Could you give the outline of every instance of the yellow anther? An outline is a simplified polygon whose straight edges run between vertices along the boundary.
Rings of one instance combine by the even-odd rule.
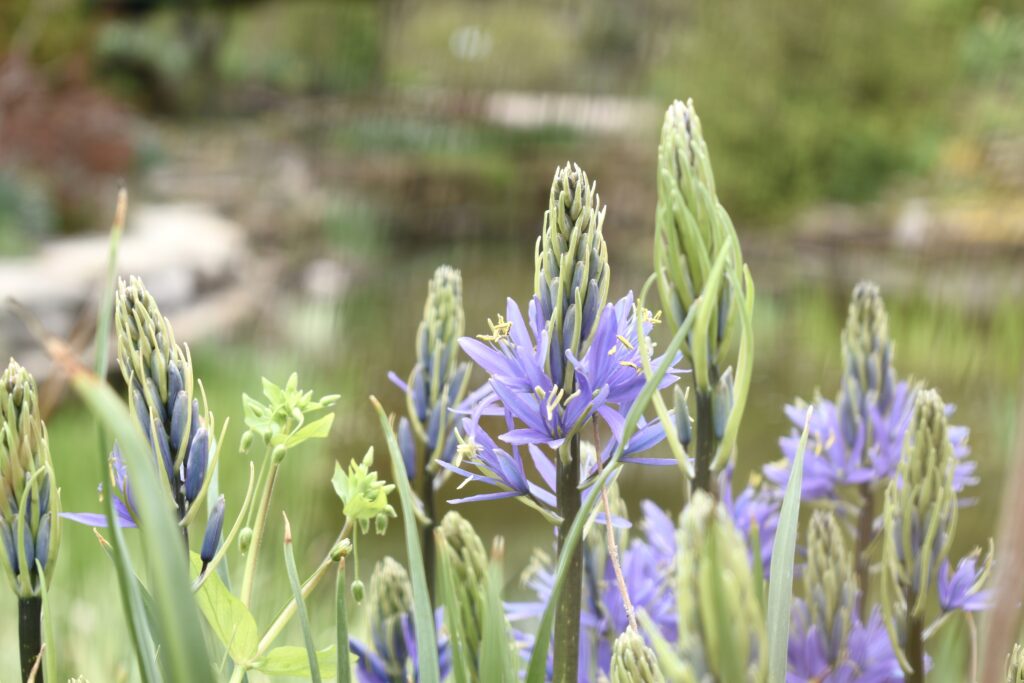
[[[638,374],[642,374],[643,372],[642,368],[634,362],[630,361],[620,361],[618,365],[631,368]]]
[[[491,331],[491,334],[486,334],[476,335],[479,340],[495,343],[508,339],[512,325],[511,321],[506,321],[501,314],[497,315],[498,320],[496,324],[488,317],[487,323]]]
[[[628,339],[621,335],[617,335],[618,341],[626,348],[631,351],[634,351],[634,346]]]

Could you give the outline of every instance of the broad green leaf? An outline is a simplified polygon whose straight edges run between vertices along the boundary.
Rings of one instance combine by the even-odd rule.
[[[307,679],[311,676],[308,656],[305,648],[297,646],[282,646],[271,650],[253,664],[252,668],[269,676],[294,677]],[[316,652],[316,660],[321,673],[326,678],[334,677],[336,673],[336,651],[333,645]],[[350,664],[357,660],[356,655],[350,655]],[[339,682],[344,679],[338,678]]]
[[[327,437],[333,424],[334,414],[330,413],[319,418],[307,424],[284,440],[284,445],[290,449],[310,439]]]
[[[440,676],[434,618],[428,589],[419,537],[419,532],[414,513],[414,498],[394,430],[383,408],[374,396],[371,401],[378,415],[380,423],[385,435],[394,475],[400,496],[408,565],[413,589],[413,618],[418,654],[419,683],[439,683]]]
[[[624,420],[623,437],[619,439],[614,452],[602,472],[594,482],[571,528],[562,552],[558,559],[554,583],[549,600],[541,619],[529,661],[526,680],[530,683],[543,683],[546,676],[548,651],[553,627],[554,615],[560,592],[565,583],[571,557],[583,534],[583,530],[600,498],[600,493],[611,478],[617,474],[625,446],[636,431],[637,423],[665,375],[676,354],[682,346],[692,326],[697,308],[693,306],[666,348],[662,361],[654,373],[648,378]],[[723,272],[719,269],[715,278],[720,281]]]
[[[772,549],[766,619],[768,644],[769,683],[783,683],[786,675],[793,582],[795,551],[798,529],[803,463],[808,440],[809,426],[813,408],[808,408],[803,431],[791,469],[786,491],[782,504],[775,538]]]
[[[188,564],[181,545],[181,531],[175,521],[160,483],[152,452],[126,404],[107,383],[75,363],[66,348],[53,352],[65,365],[71,376],[71,383],[83,402],[118,442],[127,467],[144,533],[139,534],[143,550],[148,560],[150,588],[157,611],[154,636],[160,652],[158,661],[165,680],[195,683],[214,683],[213,673],[188,579]],[[129,607],[135,614],[132,619],[141,617],[141,606],[129,597]],[[125,577],[120,586],[127,596],[135,589],[125,586],[129,580]],[[112,535],[120,534],[120,528],[113,525]],[[118,539],[118,549],[124,547]]]
[[[259,638],[255,619],[239,598],[230,592],[224,584],[219,575],[215,573],[210,573],[195,595],[196,602],[214,633],[227,650],[234,662],[238,664],[247,664],[255,656]],[[192,574],[194,578],[198,577],[203,562],[197,553],[191,553]]]

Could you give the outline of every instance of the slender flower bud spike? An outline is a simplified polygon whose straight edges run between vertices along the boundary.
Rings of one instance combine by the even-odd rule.
[[[214,506],[209,517],[204,535],[200,553],[203,572],[207,566],[212,561],[220,545],[225,513],[225,500],[224,496],[220,496]]]
[[[0,543],[5,548],[0,560],[16,595],[21,599],[34,598],[40,595],[41,582],[51,577],[60,544],[59,498],[56,492],[46,427],[40,417],[35,379],[12,358],[0,378]],[[36,561],[42,565],[46,577],[39,576]]]
[[[610,677],[612,683],[664,683],[665,680],[660,670],[654,653],[646,644],[643,639],[636,631],[628,630],[615,639],[612,655]]]
[[[869,406],[875,405],[885,415],[892,405],[895,380],[893,365],[893,346],[888,333],[888,317],[879,288],[871,282],[861,282],[855,286],[849,306],[846,324],[841,335],[842,356],[844,370],[840,396],[842,435],[850,449],[857,443],[859,430],[870,421]]]
[[[682,680],[741,680],[735,675],[729,677],[726,672],[731,671],[750,681],[763,683],[767,673],[766,643],[763,616],[745,542],[733,524],[726,509],[709,495],[698,490],[682,513],[677,534],[676,592],[679,612],[678,650],[662,663],[665,671],[684,671],[689,677]],[[729,635],[728,644],[720,640],[723,633]]]
[[[484,545],[470,523],[455,511],[449,511],[442,520],[439,529],[445,540],[443,548],[453,575],[456,593],[453,600],[460,609],[460,621],[468,652],[474,680],[479,680],[479,663],[478,659],[483,632],[488,576],[488,560]]]
[[[598,316],[607,301],[610,271],[608,266],[607,247],[602,233],[605,210],[596,191],[596,184],[591,184],[585,172],[577,165],[568,163],[556,171],[552,182],[548,209],[545,214],[542,233],[537,242],[535,253],[535,295],[539,302],[541,316],[546,322],[550,342],[549,369],[551,379],[569,392],[573,390],[572,369],[565,361],[567,351],[577,358],[583,357],[595,332]]]
[[[853,616],[856,612],[858,591],[852,553],[848,551],[841,526],[831,511],[818,510],[812,515],[808,532],[808,560],[804,574],[805,600],[809,614],[810,625],[814,625],[825,640],[830,665],[838,665],[847,646]]]
[[[883,513],[884,534],[882,568],[883,607],[894,648],[905,652],[904,669],[915,670],[923,667],[923,651],[920,639],[925,606],[939,570],[948,555],[956,522],[958,505],[953,483],[955,459],[947,431],[946,406],[935,390],[923,390],[918,394],[897,475],[890,483],[886,491]]]

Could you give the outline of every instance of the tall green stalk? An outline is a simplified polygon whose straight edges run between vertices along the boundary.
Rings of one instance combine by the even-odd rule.
[[[554,639],[554,680],[558,683],[574,683],[578,678],[579,639],[583,573],[583,544],[577,544],[571,551],[565,588],[558,598]],[[559,556],[563,555],[570,532],[581,506],[581,493],[579,489],[580,455],[580,439],[578,435],[568,441],[568,457],[556,459],[556,484],[558,511],[562,519],[558,529],[557,548]]]

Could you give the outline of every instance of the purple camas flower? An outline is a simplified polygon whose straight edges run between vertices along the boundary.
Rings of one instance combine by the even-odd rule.
[[[778,524],[782,498],[781,492],[773,485],[766,484],[760,476],[752,474],[750,483],[736,496],[732,491],[733,466],[728,466],[719,477],[719,487],[721,501],[737,528],[743,535],[750,547],[752,557],[756,554],[759,558],[766,574],[770,565],[772,549]],[[753,548],[755,529],[760,542],[759,548]]]
[[[127,470],[120,452],[119,446],[115,443],[109,458],[110,488],[101,483],[98,489],[100,496],[107,495],[113,495],[114,516],[118,525],[124,528],[136,528],[138,518],[132,490],[129,484]],[[102,513],[64,513],[62,516],[73,521],[93,527],[105,528],[109,525],[106,515]]]
[[[578,389],[569,396],[547,371],[550,341],[538,299],[531,300],[526,322],[517,304],[509,298],[505,317],[491,324],[492,333],[479,339],[463,338],[460,342],[467,355],[490,375],[488,385],[491,394],[482,397],[462,424],[458,462],[438,464],[468,481],[486,483],[499,491],[459,499],[463,501],[517,497],[553,517],[556,501],[555,466],[543,446],[556,451],[566,440],[596,420],[605,425],[613,435],[600,453],[600,463],[609,458],[623,433],[625,416],[645,383],[638,347],[638,333],[648,334],[652,324],[648,317],[639,325],[632,293],[602,310],[592,342],[579,360],[566,351],[567,362],[573,366]],[[641,458],[636,455],[651,448],[665,438],[662,423],[642,421],[624,449],[623,462],[674,465],[676,461],[666,458]],[[504,417],[505,430],[495,441],[479,424],[484,416]],[[523,460],[523,448],[540,477],[540,482],[529,481]],[[581,464],[584,479],[591,477],[598,469],[598,460]],[[675,382],[680,372],[673,367],[660,384],[664,388]]]
[[[980,549],[976,550],[958,562],[955,570],[951,571],[949,560],[944,561],[939,570],[937,580],[939,603],[943,611],[956,611],[974,612],[984,610],[991,606],[993,595],[993,590],[983,588],[991,569],[992,559],[991,548],[986,557],[982,560]]]
[[[919,388],[906,381],[895,383],[887,412],[874,403],[868,405],[869,421],[856,427],[850,442],[844,437],[840,411],[834,402],[820,397],[814,403],[802,482],[803,501],[838,500],[844,487],[870,483],[886,482],[895,475]],[[785,460],[764,467],[765,477],[783,489],[788,481],[791,464],[795,458],[807,405],[800,400],[786,407],[786,414],[793,425],[790,434],[779,439]],[[963,426],[950,426],[948,434],[956,461],[953,484],[958,493],[977,483],[976,463],[969,459],[968,428]],[[948,406],[951,415],[954,407]]]
[[[675,527],[669,517],[651,501],[642,501],[643,518],[639,524],[643,537],[629,538],[624,530],[619,531],[619,557],[624,579],[634,608],[646,612],[664,638],[674,640],[677,636],[677,617],[673,588],[675,561]],[[599,680],[608,675],[614,641],[628,627],[628,620],[604,540],[604,529],[594,528],[584,553],[584,588],[582,604],[579,673],[579,682]],[[537,595],[534,601],[508,603],[506,607],[510,622],[519,622],[540,617],[551,598],[554,576],[549,558],[539,554],[527,573],[526,586]],[[519,634],[527,653],[532,646],[532,637]]]
[[[865,624],[855,613],[851,620],[849,635],[843,661],[834,664],[829,654],[828,639],[818,626],[810,623],[810,616],[806,603],[798,599],[794,603],[788,649],[788,663],[787,683],[887,683],[903,681],[904,677],[878,610],[873,610]]]

